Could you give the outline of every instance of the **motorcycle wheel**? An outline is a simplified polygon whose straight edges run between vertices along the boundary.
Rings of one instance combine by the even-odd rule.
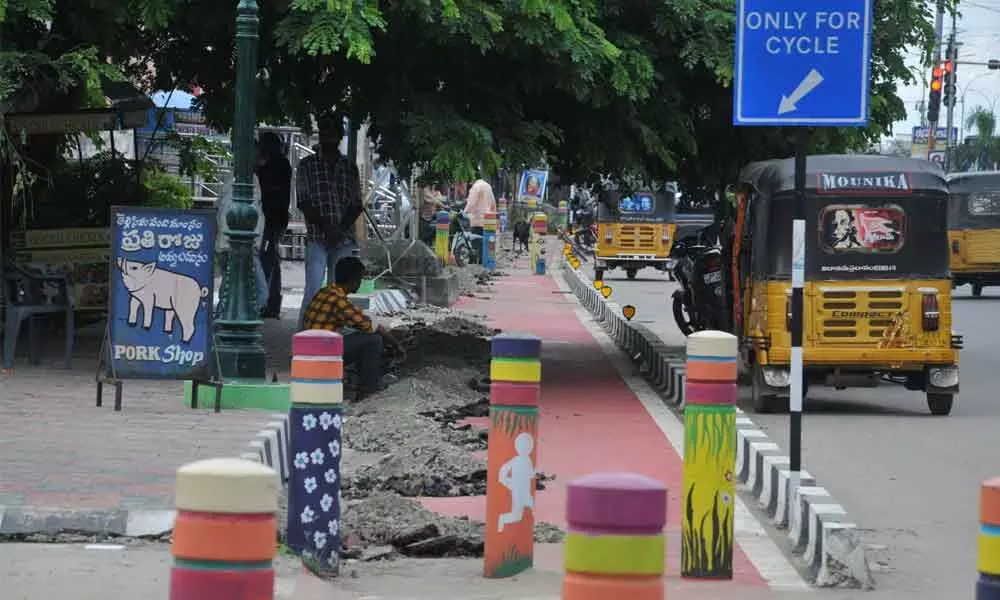
[[[637,270],[635,269],[627,269],[626,272],[627,279],[632,280],[636,278],[637,274]]]
[[[694,328],[692,326],[691,320],[687,314],[686,308],[681,297],[678,295],[673,297],[673,303],[672,308],[675,321],[679,329],[684,336],[689,336],[694,332]]]
[[[460,242],[454,250],[454,259],[456,266],[461,267],[467,266],[471,262],[472,256],[472,249],[467,242]]]

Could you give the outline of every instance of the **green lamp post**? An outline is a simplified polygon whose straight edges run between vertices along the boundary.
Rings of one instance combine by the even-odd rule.
[[[226,215],[230,253],[220,290],[220,300],[216,320],[216,347],[219,359],[220,373],[224,381],[261,379],[265,377],[266,357],[263,345],[255,282],[253,257],[258,219],[258,212],[253,203],[253,186],[254,132],[256,120],[256,85],[258,38],[259,27],[258,6],[255,0],[240,0],[237,9],[236,26],[237,66],[232,141],[234,156],[234,179],[230,209]]]

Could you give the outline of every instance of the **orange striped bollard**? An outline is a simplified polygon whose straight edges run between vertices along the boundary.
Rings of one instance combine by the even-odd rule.
[[[541,372],[541,338],[513,333],[494,336],[491,343],[490,394],[490,417],[487,466],[486,513],[484,541],[484,576],[490,578],[511,577],[533,566],[534,535],[534,503],[536,488],[538,413]]]
[[[275,575],[272,563],[277,551],[277,525],[275,514],[277,509],[278,475],[274,470],[252,461],[219,458],[196,462],[180,467],[176,477],[176,517],[171,548],[174,559],[170,580],[169,600],[273,600]]]
[[[561,600],[665,600],[664,576],[666,555],[666,540],[663,530],[666,522],[667,504],[667,488],[657,481],[641,475],[629,473],[597,473],[571,482],[567,489],[567,517],[568,529],[564,549],[564,573]]]
[[[979,576],[977,583],[975,600],[1000,600],[1000,476],[986,481],[981,485],[980,502],[980,530],[978,538],[978,552],[977,569]]]

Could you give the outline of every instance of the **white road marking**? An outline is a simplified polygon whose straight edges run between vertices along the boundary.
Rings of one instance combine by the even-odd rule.
[[[736,496],[734,523],[736,541],[759,573],[772,589],[803,591],[812,589],[770,537],[755,516],[747,508],[741,498]],[[632,369],[624,354],[606,332],[593,320],[593,316],[577,303],[573,310],[578,320],[599,345],[607,358],[612,363],[622,379],[640,401],[679,456],[683,459],[684,437],[683,424],[645,380],[632,374]],[[553,268],[550,274],[562,291],[570,289],[562,277],[561,270]]]

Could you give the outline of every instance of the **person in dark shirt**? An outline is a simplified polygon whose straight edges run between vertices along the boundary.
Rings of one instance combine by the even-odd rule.
[[[355,221],[363,214],[360,177],[357,167],[340,152],[339,145],[346,132],[343,119],[333,114],[319,116],[317,123],[320,145],[318,153],[304,158],[298,163],[296,171],[296,198],[299,209],[303,212],[307,228],[307,239],[305,257],[305,291],[298,329],[303,329],[305,313],[310,300],[322,286],[324,278],[332,278],[340,259],[357,255],[358,245],[353,232]]]
[[[384,343],[389,343],[404,359],[406,354],[403,345],[383,326],[375,326],[370,317],[354,306],[348,297],[359,290],[365,271],[362,261],[356,257],[344,257],[337,262],[334,272],[335,281],[321,288],[311,299],[305,311],[304,326],[307,330],[325,330],[341,334],[344,339],[344,364],[356,366],[361,380],[359,394],[361,398],[377,391],[385,384],[382,365]]]
[[[261,205],[265,223],[262,237],[261,254],[261,263],[268,288],[267,301],[261,308],[261,316],[279,318],[282,299],[281,261],[278,247],[281,238],[288,227],[291,196],[291,185],[292,171],[290,163],[284,152],[284,146],[280,137],[272,132],[264,132],[259,135],[256,173],[261,192]]]

